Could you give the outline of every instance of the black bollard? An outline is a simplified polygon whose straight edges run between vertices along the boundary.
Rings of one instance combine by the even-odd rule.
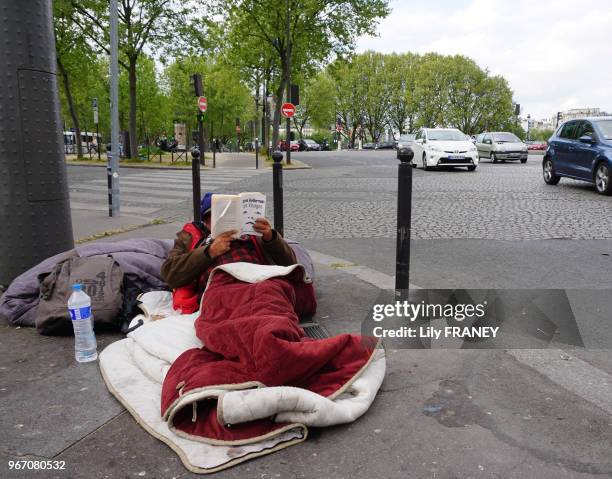
[[[258,169],[259,157],[259,147],[258,138],[256,138],[255,141],[255,168]]]
[[[273,151],[272,156],[274,161],[273,168],[273,198],[274,220],[274,226],[276,231],[282,236],[284,236],[283,215],[283,197],[282,174],[282,166],[283,154],[279,151]]]
[[[201,153],[199,149],[195,147],[191,149],[192,163],[192,184],[193,200],[194,222],[198,227],[202,227],[201,211],[200,207],[201,195],[200,164],[200,159]]]
[[[398,173],[398,196],[397,219],[396,269],[396,276],[395,287],[397,299],[407,299],[409,286],[410,250],[412,194],[412,172],[413,168],[411,161],[415,155],[411,148],[403,148],[398,151],[397,157],[400,161]]]

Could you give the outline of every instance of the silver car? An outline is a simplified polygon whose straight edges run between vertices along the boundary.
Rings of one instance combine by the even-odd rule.
[[[476,145],[478,152],[479,158],[489,158],[493,163],[497,163],[498,161],[519,160],[523,163],[526,163],[528,158],[528,146],[515,135],[509,132],[492,132],[490,133],[482,133],[476,137]]]

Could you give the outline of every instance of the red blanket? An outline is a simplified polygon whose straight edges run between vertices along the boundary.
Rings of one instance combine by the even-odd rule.
[[[313,286],[304,283],[302,269],[296,269],[290,276],[273,278],[254,284],[242,282],[224,272],[217,272],[206,292],[201,315],[196,321],[196,333],[206,347],[186,351],[174,362],[165,379],[162,392],[162,413],[165,417],[172,405],[185,395],[194,394],[206,388],[231,389],[286,385],[304,388],[328,397],[333,395],[357,375],[368,362],[375,348],[374,340],[347,334],[321,340],[308,339],[298,324],[298,312],[313,313],[316,306]],[[195,405],[188,405],[173,414],[169,427],[208,442],[237,443],[249,442],[287,426],[267,420],[259,420],[236,425],[222,425],[217,418],[217,394],[211,394],[209,398],[201,398]]]

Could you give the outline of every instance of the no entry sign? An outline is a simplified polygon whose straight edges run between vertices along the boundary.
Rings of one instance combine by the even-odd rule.
[[[207,98],[202,96],[198,98],[198,107],[200,111],[205,112],[207,109]]]
[[[281,107],[281,114],[287,118],[291,118],[295,115],[296,107],[291,103],[284,103]]]

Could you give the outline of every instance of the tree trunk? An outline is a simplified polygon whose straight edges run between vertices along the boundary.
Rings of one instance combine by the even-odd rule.
[[[285,87],[285,81],[284,76],[281,76],[281,80],[278,88],[275,93],[275,104],[273,120],[273,128],[272,149],[275,149],[278,143],[279,139],[280,120],[281,114],[281,109],[283,98],[284,91]]]
[[[128,71],[129,75],[129,132],[130,154],[132,159],[138,159],[137,132],[137,85],[136,66],[137,58],[129,58],[129,67]]]
[[[64,66],[59,57],[57,59],[57,64],[61,74],[63,81],[65,93],[67,100],[70,113],[75,131],[75,135],[77,158],[81,159],[83,158],[82,145],[81,131],[77,113],[74,104],[68,74]]]

